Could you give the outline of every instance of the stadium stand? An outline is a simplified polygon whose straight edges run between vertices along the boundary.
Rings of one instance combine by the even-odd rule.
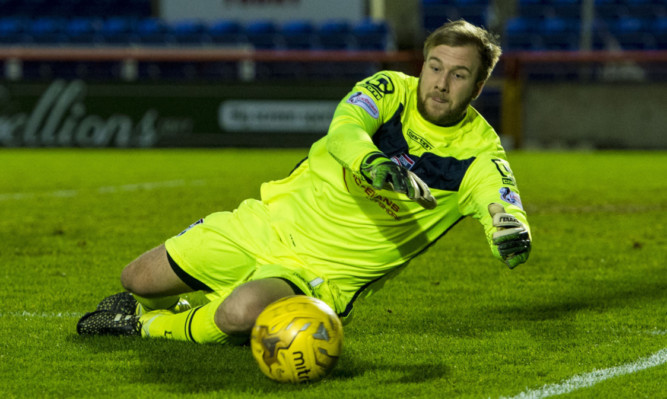
[[[188,19],[168,22],[152,16],[151,0],[0,0],[3,15],[0,19],[0,46],[30,46],[75,47],[80,46],[111,47],[236,47],[266,50],[339,50],[348,51],[391,50],[395,47],[392,29],[387,22],[370,20],[355,21],[331,20],[318,23],[300,20],[281,22],[266,20],[244,22],[225,19],[204,23],[198,20]],[[506,52],[519,51],[580,50],[582,31],[582,0],[517,0],[516,13],[501,21],[494,13],[494,2],[490,0],[421,0],[424,32],[431,32],[444,21],[462,18],[487,27],[491,24],[502,33],[503,47]],[[594,0],[595,16],[591,34],[593,50],[663,50],[667,48],[667,3],[663,0]],[[226,61],[199,65],[177,65],[173,62],[163,63],[146,63],[139,66],[139,77],[156,78],[165,74],[172,76],[233,76],[234,63]],[[349,75],[353,68],[366,68],[367,64],[323,65],[307,66],[302,63],[285,64],[282,72],[275,68],[277,75],[287,77],[300,73]],[[84,71],[89,77],[102,63],[66,67],[55,64],[51,71],[67,70]],[[34,72],[45,78],[46,63],[35,66],[27,62],[23,76],[27,79]],[[269,75],[268,66],[257,63],[255,72],[258,76]],[[102,75],[116,77],[118,67],[114,65],[114,71]]]
[[[581,33],[581,0],[519,0],[518,14],[506,23],[504,33],[504,43],[507,50],[579,50],[579,37]],[[592,50],[612,50],[616,49],[633,50],[649,50],[666,49],[665,44],[659,37],[659,20],[667,16],[667,3],[661,0],[594,0],[594,13],[595,17],[592,34]]]
[[[177,45],[198,46],[209,45],[211,42],[208,32],[208,28],[204,23],[199,20],[193,19],[186,19],[173,22],[168,28],[171,34],[172,43]]]
[[[362,50],[385,50],[389,48],[390,40],[390,30],[388,25],[386,22],[367,19],[355,24],[352,29],[352,34],[355,41],[355,48]]]
[[[23,18],[16,16],[6,16],[0,19],[0,44],[7,45],[17,44],[26,42],[26,23]]]
[[[115,17],[111,17],[102,22],[98,32],[99,43],[103,45],[111,45],[126,46],[134,41],[133,36],[134,25],[137,21],[132,17],[117,16]]]
[[[138,44],[147,45],[164,45],[171,44],[173,40],[169,27],[165,21],[157,18],[145,18],[139,20],[135,26],[134,33],[132,36],[132,41]]]
[[[224,19],[222,20],[218,20],[208,25],[208,34],[212,44],[224,46],[234,46],[246,42],[242,25],[237,21]]]
[[[65,37],[64,39],[66,43],[71,44],[90,45],[99,43],[99,31],[100,33],[102,24],[99,18],[83,17],[76,17],[67,21],[64,26],[63,33]]]
[[[293,21],[290,21],[282,25],[279,29],[285,48],[290,49],[313,49],[317,47],[317,43],[315,33],[315,28],[313,24],[308,21],[300,20]]]
[[[488,26],[488,12],[490,5],[490,0],[452,0],[448,1],[438,0],[422,0],[422,8],[424,16],[423,24],[426,32],[431,32],[441,25],[445,21],[450,20],[463,19],[478,25]]]
[[[329,50],[343,50],[352,47],[352,30],[349,22],[338,20],[329,20],[331,21],[326,21],[317,27],[317,35],[321,48]]]
[[[275,49],[281,46],[281,42],[277,25],[277,24],[270,20],[256,20],[245,24],[244,29],[245,36],[247,37],[248,43],[257,49]]]

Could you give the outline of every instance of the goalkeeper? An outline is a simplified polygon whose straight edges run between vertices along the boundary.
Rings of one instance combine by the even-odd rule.
[[[304,294],[324,300],[345,321],[351,315],[356,298],[370,294],[447,232],[464,217],[471,216],[480,222],[493,255],[512,269],[528,259],[532,238],[515,180],[498,137],[486,120],[469,104],[479,96],[502,52],[495,37],[485,30],[463,21],[447,22],[428,37],[423,46],[424,61],[419,78],[392,71],[382,71],[357,83],[338,105],[326,136],[313,144],[308,155],[287,178],[262,184],[260,200],[246,199],[234,211],[212,213],[132,262],[122,271],[121,282],[126,291],[104,299],[95,310],[83,316],[76,327],[81,335],[134,335],[207,343],[245,343],[258,314],[270,303],[287,295]],[[205,291],[210,303],[192,308],[179,297],[191,291]]]

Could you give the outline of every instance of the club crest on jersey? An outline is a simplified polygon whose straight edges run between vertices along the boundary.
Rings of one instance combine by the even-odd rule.
[[[401,155],[394,156],[391,158],[393,162],[399,165],[404,167],[409,170],[414,166],[415,162],[415,161],[410,158],[407,154],[399,154]]]
[[[361,92],[356,92],[348,98],[347,103],[359,106],[367,112],[371,116],[376,120],[379,116],[379,111],[373,99],[369,96]]]
[[[494,162],[498,171],[501,175],[503,184],[506,184],[516,186],[516,182],[511,169],[507,161],[500,159],[493,159],[492,162]]]
[[[378,100],[382,98],[386,94],[390,94],[394,93],[394,87],[393,82],[389,76],[383,73],[379,73],[364,82],[363,82],[362,86],[370,92],[371,92],[374,98]]]
[[[502,187],[499,191],[501,200],[505,202],[518,207],[523,210],[522,203],[519,194],[513,191],[507,187]]]

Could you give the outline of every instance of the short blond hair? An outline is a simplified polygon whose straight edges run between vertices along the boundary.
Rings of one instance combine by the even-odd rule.
[[[453,47],[463,46],[472,44],[478,49],[481,61],[481,69],[478,77],[478,81],[486,81],[490,76],[501,55],[502,51],[499,42],[499,37],[482,28],[461,19],[456,21],[450,21],[444,24],[429,35],[424,43],[423,53],[425,60],[433,48],[439,45],[445,45]]]

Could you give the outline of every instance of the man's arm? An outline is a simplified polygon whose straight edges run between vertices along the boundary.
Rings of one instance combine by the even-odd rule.
[[[531,238],[526,226],[522,223],[514,216],[506,212],[503,205],[496,203],[492,203],[487,207],[492,218],[493,226],[498,230],[492,234],[492,242],[496,247],[501,258],[509,268],[513,268],[522,263],[526,262],[530,253],[531,247]]]
[[[437,206],[437,202],[432,194],[428,185],[421,180],[416,174],[389,159],[381,152],[377,151],[369,154],[364,158],[360,169],[361,173],[372,185],[375,189],[385,189],[405,194],[412,200],[416,202],[426,209],[433,209]]]
[[[508,162],[504,158],[504,153],[496,156],[482,156],[475,160],[467,172],[459,191],[460,197],[459,205],[461,213],[465,215],[471,215],[483,225],[487,240],[494,256],[511,268],[527,261],[531,248],[531,234],[526,214],[523,208],[515,179]]]
[[[360,170],[362,162],[368,154],[379,151],[377,147],[372,140],[372,135],[378,130],[382,123],[380,116],[375,118],[371,115],[363,108],[348,102],[349,98],[356,95],[357,91],[352,90],[338,105],[328,131],[327,138],[327,150],[337,161],[350,170],[357,172]],[[368,100],[377,107],[377,104],[368,96]]]

